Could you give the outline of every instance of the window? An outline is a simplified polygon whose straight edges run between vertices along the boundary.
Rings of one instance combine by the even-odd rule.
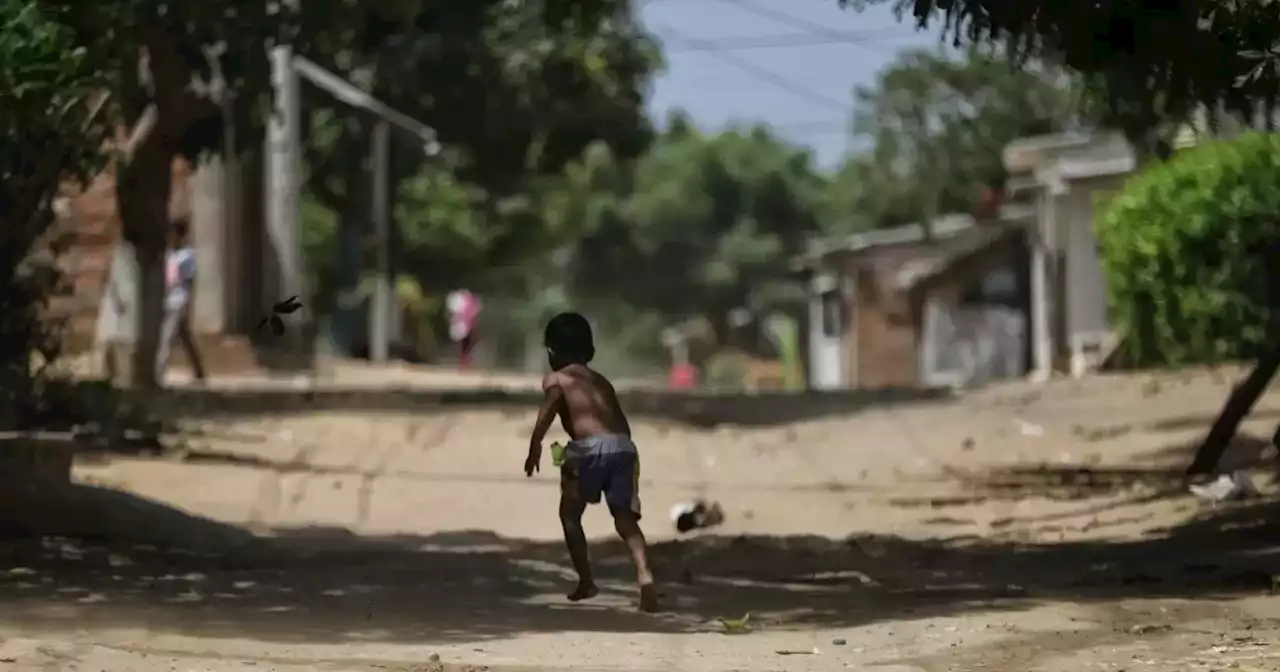
[[[997,301],[1010,300],[1017,297],[1018,289],[1017,276],[1011,267],[1001,267],[991,271],[982,281],[982,293],[990,299]]]
[[[979,281],[969,286],[963,294],[962,302],[966,304],[998,304],[1013,305],[1017,303],[1019,290],[1017,273],[1012,268],[1007,266],[998,268],[992,270]]]
[[[844,334],[844,313],[843,298],[840,292],[835,289],[821,293],[822,328],[824,336],[831,337],[836,337]]]

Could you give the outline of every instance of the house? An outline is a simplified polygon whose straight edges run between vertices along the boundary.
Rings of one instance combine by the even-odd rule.
[[[1117,341],[1109,328],[1107,291],[1094,224],[1099,201],[1119,189],[1137,165],[1134,149],[1120,134],[1100,132],[1023,138],[1012,143],[1004,150],[1004,165],[1011,177],[1006,186],[1009,201],[1031,204],[1033,211],[1031,230],[1032,252],[1030,265],[1032,356],[1034,376],[1046,380],[1056,371],[1066,370],[1078,377],[1099,364]]]
[[[968,215],[951,215],[934,221],[931,241],[919,225],[867,232],[842,239],[818,242],[797,262],[811,289],[806,358],[811,389],[917,387],[970,384],[984,380],[1025,375],[1030,359],[1028,316],[1030,304],[1028,218],[978,222]]]

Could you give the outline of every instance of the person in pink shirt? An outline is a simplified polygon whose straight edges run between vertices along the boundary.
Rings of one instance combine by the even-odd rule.
[[[447,298],[447,305],[450,315],[450,337],[459,346],[459,369],[464,370],[470,369],[477,336],[477,328],[482,306],[479,298],[468,290],[462,289],[451,292]]]

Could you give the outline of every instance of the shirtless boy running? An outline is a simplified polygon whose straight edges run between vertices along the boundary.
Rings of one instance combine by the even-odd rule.
[[[599,592],[593,577],[581,518],[588,503],[599,503],[602,495],[613,517],[617,533],[625,541],[637,571],[642,611],[657,610],[657,593],[647,560],[645,538],[638,524],[641,517],[638,489],[639,455],[632,440],[630,426],[619,404],[615,389],[607,378],[587,366],[595,354],[590,325],[582,315],[562,312],[546,326],[544,341],[552,371],[543,380],[544,399],[540,406],[524,468],[527,477],[539,470],[543,439],[557,415],[570,438],[561,472],[561,493],[559,513],[571,560],[580,580],[575,590],[567,596],[570,601],[588,600]]]

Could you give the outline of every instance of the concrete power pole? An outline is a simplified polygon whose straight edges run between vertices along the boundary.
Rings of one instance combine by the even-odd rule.
[[[372,299],[369,341],[371,361],[388,362],[391,338],[392,312],[398,309],[395,292],[395,278],[391,269],[390,183],[390,124],[385,120],[379,119],[374,128],[371,153],[373,174],[372,197],[372,218],[375,226],[377,241],[377,277]]]
[[[377,120],[371,139],[370,156],[373,198],[371,212],[377,235],[377,277],[370,308],[369,331],[370,358],[375,361],[386,361],[389,357],[391,335],[399,322],[395,279],[391,262],[392,229],[391,214],[390,154],[391,130],[396,129],[421,141],[424,156],[435,157],[441,149],[433,129],[394,109],[338,76],[301,56],[294,56],[292,60],[293,72],[346,104],[369,113]]]
[[[301,151],[301,113],[299,78],[294,67],[294,54],[290,44],[273,47],[270,57],[275,105],[268,127],[265,151],[265,223],[268,264],[275,269],[275,283],[268,283],[263,297],[264,309],[276,302],[297,295],[305,305],[308,299],[305,283],[305,268],[299,233],[300,223]],[[310,329],[305,325],[291,325],[295,338],[308,336]],[[310,319],[309,306],[301,312],[305,321]],[[286,0],[287,4],[297,9],[297,0]]]

